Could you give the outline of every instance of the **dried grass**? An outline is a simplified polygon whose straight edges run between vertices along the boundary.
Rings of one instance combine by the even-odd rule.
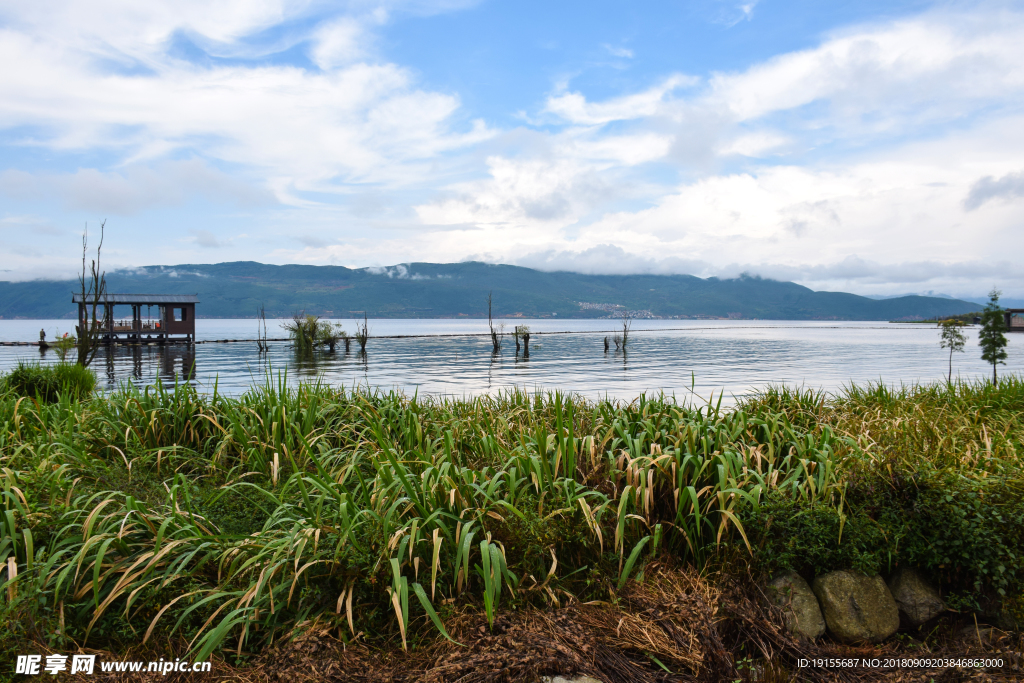
[[[243,669],[216,661],[212,673],[200,675],[203,682],[238,681],[245,683],[309,683],[315,681],[357,683],[493,683],[540,681],[543,676],[587,675],[607,683],[717,682],[772,683],[803,681],[866,683],[873,681],[1022,681],[1024,634],[999,634],[982,642],[962,636],[953,622],[931,646],[907,649],[892,641],[882,646],[848,646],[821,639],[816,643],[794,638],[786,631],[779,611],[770,605],[751,576],[720,577],[712,584],[692,570],[651,563],[646,568],[644,582],[633,582],[617,596],[616,604],[571,604],[555,609],[522,610],[499,616],[489,631],[484,613],[466,610],[445,624],[461,646],[442,640],[412,652],[374,650],[361,643],[345,644],[325,630],[308,630],[295,640],[277,643]],[[964,656],[980,654],[1003,657],[1008,664],[1002,673],[953,670],[814,669],[797,667],[798,659]],[[128,683],[159,680],[174,683],[201,679],[190,674],[97,674],[80,680]],[[143,653],[121,654],[118,659],[147,659]],[[735,666],[744,658],[751,666]],[[670,670],[657,666],[652,656]]]

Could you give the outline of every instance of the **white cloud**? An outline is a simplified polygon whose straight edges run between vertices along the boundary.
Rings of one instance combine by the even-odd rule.
[[[161,162],[153,165],[131,164],[117,171],[106,172],[95,169],[81,169],[74,173],[60,174],[32,174],[15,170],[0,171],[0,193],[19,199],[37,199],[49,202],[58,200],[70,209],[106,215],[132,215],[147,209],[181,205],[195,197],[247,207],[267,206],[275,201],[269,192],[211,167],[198,158],[185,161]]]
[[[273,26],[288,18],[296,18],[308,12],[313,3],[306,0],[150,0],[142,4],[131,0],[94,0],[86,4],[69,0],[34,0],[29,3],[5,3],[0,6],[0,19],[12,32],[33,36],[41,41],[48,40],[86,54],[99,55],[125,63],[135,60],[146,62],[158,56],[175,33],[181,31],[215,42],[226,44],[245,36]]]
[[[758,0],[750,0],[738,2],[731,0],[713,0],[715,7],[709,11],[709,18],[711,22],[731,28],[745,21],[752,21],[754,14],[754,10],[759,3]]]
[[[973,211],[965,210],[963,197],[1013,197],[1017,191],[1016,171],[979,184],[977,169],[1014,163],[1024,154],[1024,118],[1008,117],[959,135],[893,147],[849,164],[781,165],[760,167],[750,171],[706,176],[680,185],[644,210],[607,211],[585,222],[580,220],[615,197],[599,189],[609,176],[578,160],[570,166],[561,155],[550,161],[489,159],[493,179],[464,188],[458,196],[418,208],[425,223],[461,222],[483,227],[482,233],[458,235],[467,250],[493,260],[549,269],[569,269],[587,272],[671,272],[732,277],[746,271],[829,289],[885,294],[885,282],[925,285],[964,296],[990,288],[992,278],[999,278],[1008,294],[1024,292],[1024,269],[1010,266],[1004,255],[1024,250],[1024,234],[1017,228],[1024,215],[1022,202],[985,202]],[[547,214],[527,211],[530,200],[564,210]],[[588,193],[575,186],[585,178],[596,189]]]
[[[220,240],[209,230],[202,229],[198,230],[189,230],[193,237],[194,243],[204,248],[219,248],[229,245],[225,242]],[[171,277],[177,277],[177,272],[172,272]]]
[[[969,211],[976,209],[991,200],[997,199],[1010,200],[1024,197],[1024,171],[1011,173],[997,179],[989,175],[980,179],[972,185],[968,194],[964,201],[964,207]]]
[[[421,222],[430,225],[470,224],[513,228],[517,240],[530,240],[534,234],[550,235],[551,228],[571,223],[617,194],[616,188],[593,166],[572,158],[559,156],[552,159],[535,159],[517,160],[495,157],[487,159],[491,179],[452,186],[442,199],[415,207]]]
[[[406,72],[392,65],[359,64],[320,75],[286,67],[200,69],[185,65],[167,65],[159,77],[109,75],[97,78],[55,55],[26,54],[0,35],[0,61],[20,60],[23,70],[0,71],[0,118],[6,126],[31,126],[41,132],[39,143],[61,149],[142,148],[201,150],[205,156],[258,168],[294,190],[330,188],[336,180],[367,182],[399,182],[407,171],[401,166],[480,140],[489,134],[482,126],[466,133],[451,133],[445,124],[459,105],[452,96],[415,90]]]
[[[407,264],[398,264],[391,267],[370,266],[364,269],[372,274],[385,276],[390,279],[409,280],[424,280],[431,279],[432,275],[427,275],[412,272]],[[443,276],[439,275],[438,277],[450,278],[450,276]]]
[[[316,248],[321,248],[329,246],[330,242],[326,239],[310,234],[303,234],[301,235],[295,235],[294,238],[299,242],[307,247]]]
[[[791,142],[791,138],[774,131],[764,131],[755,133],[741,134],[724,144],[718,151],[723,156],[735,154],[750,157],[761,157],[786,145]]]
[[[614,135],[580,135],[572,134],[566,135],[557,140],[554,149],[561,158],[571,158],[575,157],[590,160],[598,163],[607,162],[623,166],[632,166],[664,158],[671,148],[673,140],[671,136],[654,132],[641,132],[636,134]]]
[[[546,110],[573,124],[592,125],[606,124],[613,121],[630,120],[657,115],[663,108],[667,97],[677,89],[694,85],[700,80],[695,77],[679,74],[675,74],[645,91],[612,99],[601,103],[590,103],[580,92],[570,92],[550,97],[546,103]]]
[[[991,12],[957,14],[939,12],[878,27],[857,28],[837,35],[815,48],[781,55],[740,73],[718,74],[710,80],[709,102],[721,103],[741,122],[800,107],[825,99],[832,105],[827,116],[840,115],[844,126],[869,113],[881,113],[883,125],[891,125],[894,118],[917,123],[933,119],[950,120],[1018,91],[1024,84],[1024,65],[1018,57],[1019,44],[1024,37],[1024,19],[1017,13]]]
[[[811,145],[838,139],[857,139],[861,145],[875,138],[917,134],[921,127],[961,121],[966,117],[1019,101],[1024,84],[1024,65],[1017,55],[1024,38],[1024,14],[1001,11],[961,13],[934,11],[911,19],[847,29],[830,37],[816,47],[780,55],[741,71],[712,74],[702,87],[701,78],[676,74],[643,91],[594,103],[579,91],[558,92],[547,99],[545,110],[576,126],[601,126],[620,121],[643,121],[664,131],[666,121],[672,121],[684,147],[701,153],[759,155],[791,139],[796,132],[810,137]],[[768,124],[789,126],[789,131],[771,130]],[[785,113],[784,123],[776,117]],[[757,130],[743,130],[752,124]]]
[[[329,70],[350,63],[366,55],[364,45],[368,40],[362,22],[350,17],[343,17],[333,21],[327,22],[319,27],[314,37],[314,45],[311,51],[311,56],[314,62],[323,70]]]
[[[602,47],[611,55],[615,57],[626,58],[632,59],[635,56],[633,50],[623,47],[618,47],[607,44],[603,44]]]
[[[65,231],[56,226],[48,219],[42,217],[30,215],[17,215],[15,216],[6,216],[0,219],[0,230],[5,230],[18,231],[23,233],[27,231],[32,234],[51,236],[60,236],[65,234]],[[5,186],[2,175],[0,175],[0,188]]]
[[[54,25],[41,28],[46,8],[6,12],[8,21],[0,33],[0,62],[19,66],[0,71],[0,128],[29,127],[27,143],[62,150],[106,149],[137,159],[162,156],[179,149],[258,170],[282,200],[292,202],[300,191],[337,191],[346,182],[402,183],[419,181],[421,162],[479,141],[491,135],[482,122],[458,131],[450,123],[460,104],[455,96],[418,89],[408,71],[394,64],[351,62],[361,55],[361,27],[355,19],[341,18],[320,26],[313,37],[312,55],[325,72],[317,73],[290,66],[197,66],[168,55],[168,43],[178,31],[187,31],[212,41],[228,41],[307,11],[309,3],[264,3],[224,2],[139,5],[108,2],[110,13],[75,3],[61,4]],[[120,62],[126,68],[110,70],[110,62]],[[110,16],[110,26],[96,18]]]

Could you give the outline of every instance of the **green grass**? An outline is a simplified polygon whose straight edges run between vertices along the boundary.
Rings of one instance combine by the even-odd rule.
[[[344,638],[361,637],[381,647],[411,648],[447,635],[444,621],[461,608],[479,609],[491,624],[501,611],[557,603],[569,594],[580,600],[610,600],[656,556],[703,567],[751,563],[763,569],[797,565],[819,571],[848,565],[876,572],[903,560],[921,565],[961,592],[965,604],[1019,591],[1020,496],[1023,383],[1009,378],[996,389],[970,384],[902,389],[852,388],[836,398],[776,388],[732,410],[642,396],[632,403],[591,402],[566,394],[533,395],[518,391],[467,400],[346,391],[315,382],[290,389],[281,377],[234,398],[201,395],[186,385],[131,388],[85,400],[66,393],[51,403],[0,396],[0,563],[17,571],[2,574],[0,610],[24,629],[3,644],[31,638],[59,646],[63,639],[110,650],[178,642],[202,658],[213,653],[241,661],[271,644],[306,630],[327,628]],[[943,546],[925,528],[933,513],[960,530]],[[974,546],[951,545],[973,537]]]
[[[20,361],[14,369],[0,377],[0,391],[7,391],[22,397],[35,398],[47,402],[56,402],[63,393],[80,398],[88,396],[94,389],[96,382],[95,375],[87,368],[76,364],[63,362],[52,365],[45,365]]]

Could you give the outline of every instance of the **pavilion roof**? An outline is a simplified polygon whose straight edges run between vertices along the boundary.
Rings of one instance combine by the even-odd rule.
[[[129,293],[108,293],[99,298],[99,303],[120,304],[152,305],[171,304],[192,304],[199,303],[198,294],[151,294]],[[72,303],[92,303],[91,298],[87,296],[83,299],[81,292],[73,294]]]

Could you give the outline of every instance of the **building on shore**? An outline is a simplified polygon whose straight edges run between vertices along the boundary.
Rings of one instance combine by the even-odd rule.
[[[1013,332],[1024,332],[1024,309],[1017,308],[1019,309],[1004,309],[1005,323],[1007,330]]]

